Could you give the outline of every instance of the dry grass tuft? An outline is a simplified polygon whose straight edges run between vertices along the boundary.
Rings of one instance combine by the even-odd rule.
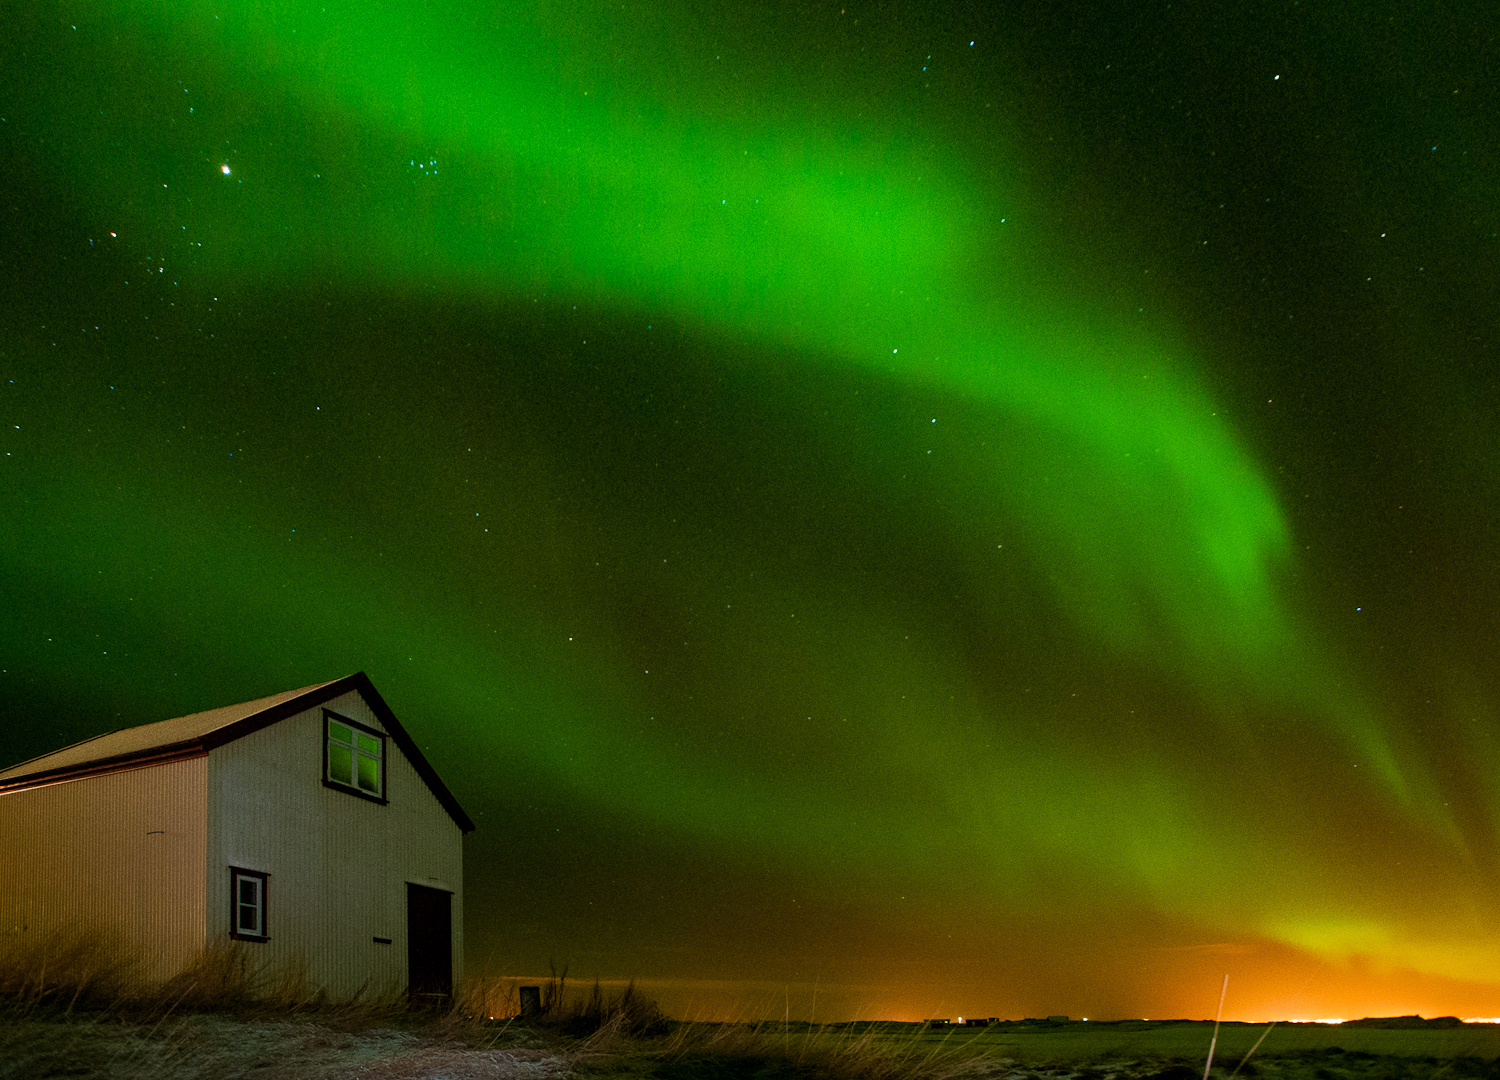
[[[377,1080],[518,1080],[566,1076],[572,1064],[569,1057],[543,1049],[473,1048],[458,1040],[436,1036],[427,1030],[405,1031],[382,1026],[354,1032],[340,1030],[311,1015],[274,1019],[226,1014],[172,1016],[150,1024],[111,1014],[79,1014],[64,1018],[22,1020],[0,1024],[0,1080],[60,1076],[122,1080],[193,1080],[253,1077],[257,1080],[341,1080],[357,1076]]]
[[[258,1080],[316,1080],[355,1076],[392,1080],[444,1077],[450,1080],[540,1080],[569,1073],[575,1055],[543,1040],[507,1037],[506,1028],[455,1007],[445,1012],[410,1009],[403,994],[368,992],[338,1003],[309,992],[305,968],[297,963],[269,970],[256,964],[253,950],[229,940],[202,951],[185,970],[168,980],[153,982],[140,976],[144,966],[129,948],[96,933],[52,937],[0,951],[0,1080],[63,1075],[118,1080],[194,1080],[253,1076]]]
[[[958,1047],[927,1042],[918,1034],[908,1039],[893,1039],[872,1025],[861,1028],[844,1026],[817,1028],[773,1022],[760,1024],[696,1024],[680,1026],[659,1052],[660,1059],[651,1074],[664,1080],[690,1080],[697,1077],[780,1077],[813,1080],[941,1080],[1008,1075],[1011,1063]]]
[[[454,1014],[479,1022],[499,1021],[541,1033],[586,1041],[587,1051],[593,1052],[627,1039],[650,1039],[666,1034],[672,1025],[655,1004],[640,993],[633,981],[616,994],[606,993],[597,978],[588,992],[574,996],[568,993],[566,967],[559,973],[554,966],[550,977],[541,985],[540,1010],[530,1015],[521,1015],[518,980],[491,976],[469,976],[455,1007]]]
[[[145,987],[138,956],[115,937],[95,931],[53,934],[29,941],[11,939],[0,952],[0,1000],[15,1008],[27,1010],[43,1007],[94,1008],[139,995]]]
[[[253,999],[257,973],[240,942],[227,941],[203,949],[181,973],[162,984],[155,996],[162,1002],[169,1002],[175,1007],[191,1010],[241,1007]]]
[[[255,954],[239,941],[224,940],[201,950],[181,972],[165,980],[146,978],[147,967],[138,951],[105,933],[91,931],[53,934],[26,942],[13,939],[0,952],[0,1019],[77,1010],[110,1012],[159,1022],[164,1017],[187,1013],[231,1012],[262,1017],[314,1012],[327,1022],[351,1029],[410,1018],[405,997],[392,988],[367,989],[348,1000],[332,1001],[310,988],[305,964],[296,962],[268,966],[256,963]]]

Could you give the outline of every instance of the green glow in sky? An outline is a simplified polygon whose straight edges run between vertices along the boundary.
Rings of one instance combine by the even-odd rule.
[[[840,93],[789,78],[774,42],[712,30],[708,14],[567,6],[193,2],[55,8],[24,31],[60,57],[7,80],[7,122],[49,135],[39,169],[62,191],[105,269],[66,319],[15,318],[16,431],[52,440],[9,464],[14,527],[0,531],[0,572],[14,587],[16,668],[41,681],[65,672],[78,700],[121,693],[105,637],[132,658],[127,706],[211,708],[227,684],[266,693],[361,668],[434,738],[433,757],[466,802],[497,811],[532,790],[669,847],[732,851],[897,920],[905,898],[1036,918],[1094,909],[1101,895],[1216,934],[1236,932],[1340,960],[1356,954],[1445,978],[1490,979],[1486,839],[1498,793],[1471,787],[1498,754],[1487,728],[1462,729],[1468,756],[1454,765],[1403,726],[1402,706],[1336,625],[1285,501],[1301,482],[1273,475],[1245,417],[1213,393],[1199,333],[1119,302],[1120,247],[1080,252],[1024,177],[1022,139],[976,151],[882,82]],[[1405,855],[1399,872],[1352,856],[1370,838]],[[96,309],[114,327],[101,346],[67,322]],[[941,62],[959,68],[990,46],[954,41]],[[73,337],[54,363],[58,319]]]
[[[361,6],[357,37],[335,30],[348,21],[322,4],[180,8],[164,26],[149,7],[121,23],[204,55],[182,136],[125,148],[92,165],[99,188],[168,175],[155,202],[120,209],[138,250],[179,243],[172,229],[199,237],[190,276],[198,281],[327,273],[349,280],[498,292],[543,288],[646,317],[674,317],[720,334],[771,340],[817,363],[846,364],[933,389],[960,409],[965,429],[955,437],[935,429],[937,483],[952,491],[951,526],[971,549],[1021,528],[1072,615],[1110,643],[1182,665],[1205,687],[1307,678],[1290,660],[1304,648],[1275,595],[1275,575],[1288,550],[1287,530],[1270,489],[1206,397],[1192,389],[1144,331],[1123,327],[1031,331],[1023,282],[1041,244],[1016,194],[987,190],[940,154],[910,148],[916,134],[856,120],[838,139],[641,95],[628,75],[560,73],[545,66],[572,43],[563,29],[485,4],[414,22],[406,5]],[[287,100],[263,124],[269,152],[240,144],[244,93]],[[508,54],[498,65],[475,24],[505,25]],[[224,132],[223,153],[205,135]]]

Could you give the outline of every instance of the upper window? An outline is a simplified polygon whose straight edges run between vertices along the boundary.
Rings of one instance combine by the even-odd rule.
[[[385,735],[325,710],[325,783],[377,801],[385,802]]]
[[[267,874],[260,872],[231,867],[231,936],[240,940],[267,941],[266,917]]]

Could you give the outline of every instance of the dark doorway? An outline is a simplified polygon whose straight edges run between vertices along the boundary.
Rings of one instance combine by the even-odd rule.
[[[408,883],[407,888],[408,913],[407,930],[408,951],[409,999],[418,1002],[452,997],[451,894],[446,891]]]

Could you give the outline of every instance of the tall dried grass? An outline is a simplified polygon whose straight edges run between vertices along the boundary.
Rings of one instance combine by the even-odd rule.
[[[117,936],[100,931],[54,933],[29,939],[11,937],[0,945],[0,1000],[12,1008],[31,1009],[62,1005],[67,1011],[76,1007],[93,1008],[138,996],[146,986],[140,955]]]
[[[270,965],[261,962],[242,942],[225,939],[200,950],[181,971],[165,979],[153,979],[144,974],[151,969],[140,949],[116,935],[96,930],[74,930],[0,942],[0,1015],[39,1011],[110,1010],[155,1016],[186,1012],[252,1011],[264,1015],[312,1009],[344,1015],[351,1022],[363,1015],[371,1022],[405,1014],[405,1001],[395,987],[367,988],[347,999],[335,1001],[310,986],[305,962],[297,959]]]
[[[577,1039],[593,1039],[595,1046],[619,1038],[650,1038],[667,1033],[672,1023],[661,1013],[655,1002],[643,997],[632,981],[617,993],[607,993],[598,979],[586,993],[569,995],[566,966],[559,972],[553,964],[549,976],[540,986],[540,1009],[530,1016],[521,1013],[518,979],[483,975],[469,977],[455,1003],[454,1013],[481,1022],[515,1023],[535,1031],[548,1032]]]
[[[879,1024],[818,1026],[780,1022],[752,1024],[694,1024],[678,1026],[657,1051],[660,1062],[653,1072],[664,1080],[681,1080],[704,1075],[786,1075],[831,1080],[940,1080],[1009,1074],[1014,1062],[948,1042],[933,1043],[918,1029],[906,1037],[894,1037]]]

